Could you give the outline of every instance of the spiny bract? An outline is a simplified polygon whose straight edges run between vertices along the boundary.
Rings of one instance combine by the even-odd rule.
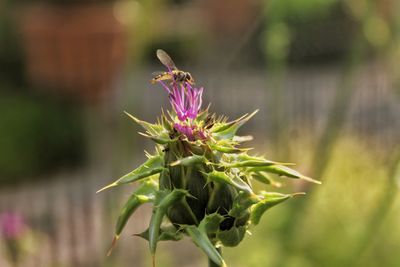
[[[167,83],[162,80],[158,81],[167,92],[173,109],[171,112],[163,113],[157,123],[150,123],[142,121],[127,113],[134,121],[145,129],[145,133],[139,133],[157,143],[154,155],[147,154],[147,161],[136,169],[100,190],[137,181],[138,185],[122,209],[116,225],[114,243],[118,239],[128,219],[141,204],[153,202],[153,211],[148,230],[137,235],[148,240],[151,253],[154,257],[158,241],[168,240],[178,241],[185,235],[190,236],[195,244],[203,250],[210,260],[219,266],[227,266],[217,248],[224,246],[234,247],[240,243],[250,225],[258,224],[263,213],[270,208],[298,194],[284,194],[272,192],[254,192],[252,186],[253,180],[269,185],[276,185],[270,174],[306,180],[312,182],[318,182],[287,167],[288,164],[276,162],[248,154],[248,149],[242,147],[241,143],[252,138],[235,135],[239,128],[251,118],[257,111],[229,122],[226,117],[210,114],[209,109],[201,110],[203,88],[195,88],[194,84],[174,78],[173,69],[169,69],[171,80]]]

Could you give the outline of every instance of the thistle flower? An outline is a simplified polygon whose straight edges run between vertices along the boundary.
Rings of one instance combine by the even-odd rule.
[[[0,214],[0,237],[3,237],[5,247],[8,253],[9,258],[10,262],[16,266],[18,261],[19,261],[21,256],[22,250],[22,244],[24,236],[27,230],[27,227],[23,218],[20,214],[12,212],[5,212]]]
[[[147,230],[136,235],[149,241],[150,251],[154,258],[158,242],[169,240],[178,241],[185,235],[191,237],[193,241],[208,256],[210,266],[226,266],[220,252],[222,246],[234,247],[241,242],[250,226],[258,224],[263,214],[272,207],[302,193],[286,194],[271,192],[254,192],[252,186],[253,180],[269,185],[277,185],[273,176],[301,179],[311,182],[320,183],[288,167],[289,164],[277,162],[248,154],[248,150],[240,145],[248,139],[236,135],[239,128],[255,115],[257,111],[229,122],[226,117],[210,113],[208,108],[201,110],[203,88],[196,89],[193,84],[182,79],[178,75],[181,71],[177,70],[171,59],[163,51],[162,63],[168,67],[165,77],[157,76],[155,80],[167,91],[173,110],[163,114],[156,124],[142,121],[127,113],[134,121],[147,131],[141,134],[156,142],[155,154],[151,155],[146,152],[147,161],[137,168],[99,191],[122,184],[139,183],[122,209],[117,221],[115,232],[114,245],[130,217],[141,204],[153,203],[153,213]],[[170,64],[175,69],[169,68]]]
[[[202,98],[203,88],[198,89],[194,87],[188,82],[184,82],[180,84],[176,81],[174,79],[169,87],[162,81],[158,81],[166,90],[169,94],[170,103],[179,121],[173,125],[174,129],[184,135],[190,140],[192,141],[196,139],[196,133],[197,127],[193,124],[193,120],[196,119],[201,107],[202,103]],[[197,131],[198,135],[203,138],[205,137],[203,131]]]
[[[10,212],[0,213],[0,233],[3,238],[7,240],[16,239],[18,239],[23,233],[25,229],[25,224],[23,219],[19,214]]]

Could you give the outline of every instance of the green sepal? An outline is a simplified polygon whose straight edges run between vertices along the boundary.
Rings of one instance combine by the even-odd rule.
[[[191,226],[185,226],[184,228],[187,234],[191,237],[193,241],[198,247],[202,249],[209,259],[219,266],[223,267],[227,267],[222,257],[210,240],[208,237],[206,232],[200,229],[193,225],[189,225]]]
[[[239,122],[245,119],[248,114],[247,112],[245,115],[243,115],[235,120],[234,121],[226,122],[227,118],[227,117],[224,116],[219,118],[219,119],[214,125],[211,129],[210,131],[214,133],[219,133],[224,131],[230,128]]]
[[[159,238],[160,232],[160,227],[163,219],[166,214],[168,208],[177,202],[181,200],[184,196],[188,195],[187,190],[179,189],[174,189],[173,191],[165,190],[157,192],[156,199],[154,204],[152,216],[150,221],[149,230],[149,246],[151,254],[154,255],[156,250],[157,242]]]
[[[219,229],[220,224],[224,219],[225,218],[221,215],[217,213],[213,213],[205,216],[202,220],[199,225],[199,229],[204,232],[208,234],[216,233]]]
[[[294,170],[286,166],[278,165],[272,165],[270,166],[258,167],[254,167],[247,170],[250,172],[256,172],[263,171],[268,173],[272,173],[276,174],[290,178],[301,179],[318,184],[321,184],[321,182],[313,179],[309,177],[305,176]]]
[[[238,227],[232,227],[231,229],[223,231],[219,231],[217,235],[217,237],[221,242],[224,246],[230,247],[234,247],[238,245],[243,239],[245,235],[246,231],[246,226],[242,226]]]
[[[232,154],[233,153],[240,153],[246,151],[246,149],[237,148],[233,146],[227,145],[222,145],[210,143],[209,145],[212,150],[215,150],[224,153]]]
[[[211,128],[210,132],[212,132],[213,137],[217,138],[218,139],[232,139],[235,135],[238,129],[258,112],[258,110],[257,110],[249,115],[247,114],[231,122],[226,123],[218,124]]]
[[[283,202],[294,196],[298,195],[302,195],[305,193],[286,194],[271,192],[263,192],[262,195],[265,198],[259,202],[251,207],[251,214],[250,219],[252,223],[252,224],[257,225],[259,222],[262,216],[266,211],[274,206]]]
[[[244,216],[247,210],[254,204],[258,203],[261,199],[259,196],[255,195],[250,195],[245,192],[241,191],[238,195],[234,200],[232,208],[229,212],[228,214],[231,216],[236,218]]]
[[[125,175],[116,181],[108,185],[97,191],[97,193],[109,188],[123,184],[135,182],[151,176],[158,173],[162,172],[164,169],[164,159],[163,155],[157,155],[153,156],[150,156],[146,162],[133,171]]]
[[[263,172],[259,171],[261,172],[253,172],[251,175],[252,178],[258,181],[267,185],[271,185],[275,187],[281,187],[281,184],[278,182],[277,182],[271,177]]]
[[[199,164],[205,163],[208,161],[206,157],[198,155],[194,155],[186,157],[185,157],[178,160],[170,164],[170,166],[177,166],[179,165],[187,167],[193,166]]]
[[[173,130],[172,123],[172,122],[168,120],[167,116],[165,114],[163,109],[162,111],[161,122],[163,127],[168,131],[172,131]]]
[[[222,132],[233,126],[237,121],[244,118],[247,114],[239,118],[234,121],[228,122],[215,122],[213,126],[210,130],[211,133],[217,134]]]
[[[159,236],[157,240],[158,242],[161,241],[178,241],[182,239],[183,238],[183,234],[182,231],[178,230],[173,226],[168,226],[170,227],[161,227],[160,230]],[[139,234],[135,234],[135,236],[137,236],[149,241],[149,229],[147,229],[147,230]]]
[[[276,163],[267,160],[263,161],[247,160],[246,161],[242,161],[231,163],[223,163],[224,167],[229,168],[234,168],[249,167],[253,167],[268,166],[276,164]]]
[[[223,166],[232,168],[237,167],[259,167],[275,165],[294,165],[291,163],[282,163],[269,160],[266,159],[262,157],[249,156],[247,153],[242,153],[238,154],[234,154],[226,155],[225,156],[227,163]]]
[[[213,116],[209,114],[209,111],[210,105],[208,105],[207,108],[199,112],[195,120],[197,122],[204,122],[207,118],[208,116],[212,116],[213,118]]]
[[[254,195],[254,194],[250,186],[241,179],[235,175],[229,175],[224,172],[220,172],[214,170],[214,171],[204,174],[207,176],[208,180],[215,182],[228,184],[238,189],[239,190],[247,192],[249,194]]]
[[[138,124],[144,128],[149,134],[154,135],[158,135],[165,130],[163,126],[159,124],[154,124],[144,121],[138,119],[132,115],[125,111],[124,113],[127,115]]]
[[[139,134],[145,137],[150,139],[156,143],[159,144],[163,145],[174,142],[178,139],[170,139],[168,134],[156,135],[151,135],[140,132],[139,133]]]

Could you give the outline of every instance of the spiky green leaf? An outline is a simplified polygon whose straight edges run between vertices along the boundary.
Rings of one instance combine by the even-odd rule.
[[[126,224],[128,220],[136,210],[139,206],[145,203],[153,201],[155,192],[158,187],[157,181],[149,180],[142,183],[134,192],[125,204],[122,209],[117,220],[115,231],[115,236],[119,236]]]
[[[261,200],[259,196],[255,195],[250,195],[242,191],[243,192],[239,192],[238,196],[234,199],[233,205],[230,211],[229,210],[229,215],[236,218],[243,216],[243,215],[247,210],[249,208],[254,204],[258,203]]]
[[[286,166],[278,165],[270,165],[272,166],[254,167],[247,170],[250,172],[255,172],[264,171],[264,172],[277,174],[281,176],[285,176],[289,178],[301,179],[318,184],[321,184],[321,182],[313,179],[309,177],[305,176],[298,172]]]
[[[240,153],[246,151],[246,149],[244,149],[238,148],[233,145],[226,144],[210,143],[209,145],[212,150],[215,150],[224,153],[229,153],[227,154],[234,153]]]
[[[199,112],[195,120],[197,122],[202,122],[206,120],[209,116],[213,117],[216,115],[210,115],[209,111],[210,105],[208,105],[207,108]]]
[[[112,250],[119,238],[121,233],[129,219],[133,214],[142,204],[150,202],[154,200],[154,194],[158,187],[158,183],[151,179],[144,182],[136,189],[120,211],[115,228],[115,234],[113,239],[112,244],[108,252],[108,256],[111,254]]]
[[[274,186],[275,187],[281,187],[281,183],[280,183],[276,181],[270,176],[263,172],[259,171],[260,172],[253,172],[251,175],[252,178],[260,182],[265,184]]]
[[[178,241],[182,239],[183,237],[183,233],[175,228],[174,226],[171,226],[167,227],[160,227],[160,231],[158,239],[158,243],[160,241]],[[135,236],[137,236],[149,241],[149,229],[147,229],[147,230],[139,234],[135,234]]]
[[[164,112],[162,109],[162,111],[161,122],[163,127],[168,131],[172,131],[173,130],[172,123],[167,117]]]
[[[164,160],[163,155],[157,155],[153,156],[150,156],[146,162],[133,171],[125,175],[116,181],[108,185],[97,191],[98,192],[100,192],[106,189],[123,184],[135,182],[159,173],[163,171],[164,169]]]
[[[187,191],[182,189],[175,189],[172,191],[166,190],[162,191],[158,191],[158,192],[154,206],[149,228],[149,244],[150,250],[152,255],[154,255],[156,250],[157,244],[160,234],[160,227],[163,219],[167,211],[167,209],[175,203],[181,200],[184,196],[188,195]]]
[[[193,155],[191,156],[185,157],[178,160],[170,164],[170,166],[177,166],[179,165],[187,167],[189,166],[193,166],[199,164],[205,163],[207,162],[207,158],[203,156],[197,155]]]
[[[199,225],[199,229],[204,232],[208,234],[216,233],[219,229],[220,224],[224,219],[225,218],[221,215],[217,213],[213,213],[205,216],[202,220]]]
[[[268,160],[262,157],[259,157],[251,156],[246,153],[241,153],[239,154],[229,154],[224,156],[224,162],[225,160],[224,166],[227,167],[233,168],[240,167],[259,167],[275,165],[294,165],[291,163],[284,163]]]
[[[211,129],[212,135],[217,139],[231,139],[235,136],[238,129],[255,115],[258,111],[259,110],[257,110],[249,115],[247,115],[247,114],[236,120],[225,124],[217,125]]]
[[[238,227],[233,227],[228,230],[223,231],[219,231],[217,235],[218,238],[224,246],[229,247],[234,247],[238,245],[243,239],[245,235],[246,231],[246,227],[245,226],[242,226]]]
[[[140,132],[139,133],[139,134],[145,137],[150,139],[156,143],[159,144],[163,145],[174,142],[177,140],[175,139],[170,139],[168,134],[166,133],[161,134],[157,135],[151,135]]]
[[[197,246],[201,248],[208,257],[210,259],[217,265],[222,267],[226,267],[226,265],[221,255],[220,254],[211,242],[208,237],[206,233],[195,226],[191,225],[192,226],[187,226],[183,229],[185,229],[187,234],[191,237],[193,241]]]
[[[247,192],[249,194],[254,195],[254,194],[250,186],[241,179],[235,175],[224,173],[226,172],[215,171],[215,170],[209,173],[206,173],[208,180],[215,182],[228,184],[232,186],[233,186],[239,190]]]
[[[144,121],[138,119],[132,115],[125,111],[126,116],[127,115],[134,121],[145,129],[149,134],[154,135],[159,135],[160,133],[165,131],[164,127],[162,125],[158,124],[154,124]]]
[[[224,167],[231,168],[237,168],[250,167],[269,166],[274,164],[276,163],[271,161],[265,160],[266,161],[250,160],[244,160],[246,161],[242,161],[230,163],[226,163],[225,162]]]
[[[225,117],[225,116],[219,119],[213,126],[210,131],[213,133],[219,133],[224,131],[232,127],[239,122],[245,119],[248,115],[248,113],[245,114],[233,121],[227,122],[226,123],[227,117]]]
[[[251,218],[250,216],[251,221],[254,225],[258,224],[263,214],[268,210],[274,206],[283,202],[294,196],[305,194],[303,193],[289,194],[285,194],[270,192],[264,192],[263,195],[264,199],[259,202],[251,207]]]

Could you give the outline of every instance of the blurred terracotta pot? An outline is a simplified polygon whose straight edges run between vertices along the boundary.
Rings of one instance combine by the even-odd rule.
[[[204,15],[207,19],[206,20],[211,30],[218,36],[229,37],[236,38],[244,33],[249,26],[253,24],[255,20],[259,17],[262,10],[259,1],[251,0],[204,0],[199,2],[201,3],[204,11]]]
[[[47,6],[25,8],[21,13],[20,20],[26,55],[27,73],[32,83],[40,88],[46,88],[46,90],[55,90],[55,92],[85,100],[95,101],[105,97],[111,92],[113,81],[120,74],[124,64],[126,35],[124,28],[116,19],[113,14],[113,6],[107,4]]]

